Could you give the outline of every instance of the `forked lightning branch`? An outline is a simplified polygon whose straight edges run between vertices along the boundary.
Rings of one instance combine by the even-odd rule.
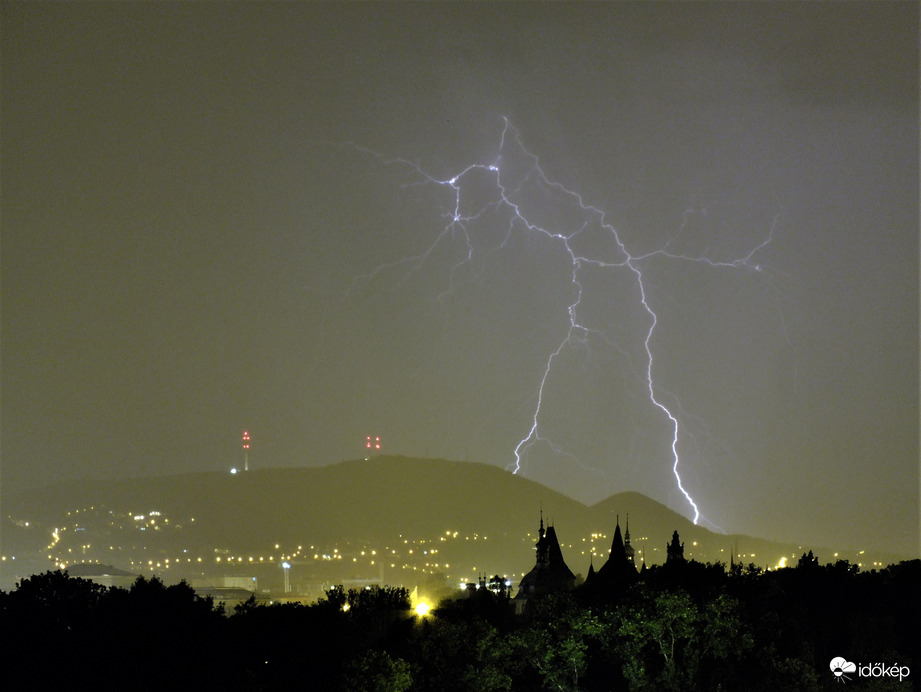
[[[513,231],[536,236],[559,246],[564,252],[554,255],[561,258],[572,286],[572,299],[565,308],[567,328],[534,375],[534,406],[526,431],[514,447],[508,468],[515,474],[522,470],[536,445],[544,445],[559,456],[574,457],[542,432],[542,409],[547,385],[562,354],[593,336],[604,342],[604,335],[584,322],[580,313],[587,270],[626,273],[637,289],[631,299],[621,295],[604,296],[609,301],[635,300],[647,319],[635,337],[641,341],[644,360],[641,377],[651,406],[661,415],[672,455],[662,462],[669,464],[677,486],[693,512],[694,524],[701,517],[699,507],[682,482],[679,448],[682,436],[678,414],[665,402],[664,391],[657,385],[655,356],[651,343],[660,319],[648,297],[648,280],[643,268],[652,258],[741,270],[762,271],[755,260],[757,253],[772,241],[777,217],[758,242],[743,255],[726,260],[671,252],[668,243],[657,249],[640,253],[631,249],[608,218],[607,212],[587,201],[582,194],[548,177],[538,157],[525,147],[521,135],[505,118],[494,158],[464,165],[448,178],[437,177],[417,164],[402,158],[390,159],[364,149],[389,164],[404,166],[418,177],[417,183],[437,186],[449,190],[450,206],[444,210],[446,225],[433,230],[433,239],[416,254],[380,265],[363,278],[371,279],[388,268],[409,267],[410,273],[425,264],[443,244],[461,248],[453,264],[446,293],[453,291],[455,275],[481,251],[471,230],[474,223],[489,215],[508,220],[492,229],[495,235],[490,249],[505,247]],[[590,233],[603,240],[604,251],[596,254],[585,250],[584,235]],[[576,216],[562,212],[558,215],[561,220],[551,225],[544,219],[548,205],[576,211]]]

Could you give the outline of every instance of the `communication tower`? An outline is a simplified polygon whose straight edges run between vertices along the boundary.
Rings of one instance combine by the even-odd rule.
[[[366,436],[366,450],[368,453],[375,452],[379,452],[381,449],[381,438],[378,436]]]
[[[250,436],[248,431],[244,431],[242,439],[243,459],[244,462],[243,467],[243,471],[245,472],[249,471],[248,458],[250,447]]]

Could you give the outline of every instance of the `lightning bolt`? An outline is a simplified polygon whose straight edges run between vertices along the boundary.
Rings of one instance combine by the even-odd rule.
[[[556,360],[569,348],[587,343],[590,337],[600,338],[612,345],[605,334],[580,322],[579,311],[583,296],[583,275],[587,268],[631,272],[638,290],[639,301],[649,320],[643,338],[645,361],[642,377],[651,404],[668,422],[671,439],[671,468],[677,487],[693,512],[693,522],[697,523],[701,516],[698,505],[683,484],[680,472],[679,440],[681,436],[679,418],[664,401],[663,392],[655,383],[655,362],[652,343],[659,319],[647,295],[647,280],[643,272],[643,265],[654,258],[702,264],[712,267],[760,272],[762,267],[754,262],[755,255],[772,241],[779,216],[775,217],[764,238],[743,256],[725,260],[675,253],[669,249],[687,224],[688,212],[677,235],[659,249],[639,254],[631,253],[604,210],[587,202],[581,194],[548,177],[537,156],[526,148],[518,130],[504,117],[496,158],[491,162],[470,164],[449,177],[440,178],[424,170],[420,164],[401,158],[387,159],[376,152],[354,145],[350,145],[389,164],[405,166],[418,178],[409,185],[435,185],[449,190],[451,201],[444,215],[447,221],[432,243],[420,253],[377,266],[371,273],[358,277],[355,281],[368,281],[390,268],[410,266],[406,278],[427,262],[440,245],[452,242],[463,245],[462,257],[452,267],[446,289],[437,297],[441,300],[453,291],[461,268],[473,261],[477,248],[469,230],[471,224],[490,212],[507,213],[508,224],[496,249],[505,247],[513,231],[518,228],[558,244],[570,263],[573,297],[567,308],[569,328],[546,359],[536,389],[536,401],[527,435],[518,442],[513,451],[514,459],[506,468],[516,474],[522,470],[529,450],[537,444],[546,444],[556,455],[574,457],[541,433],[540,422],[545,390]],[[526,211],[528,193],[532,190],[557,198],[562,206],[573,205],[585,220],[577,227],[561,230],[542,222]],[[579,235],[596,230],[607,238],[605,256],[590,256],[577,249]],[[490,181],[490,193],[483,195],[484,179]],[[468,202],[466,197],[481,197],[478,201]],[[565,219],[558,226],[567,226]]]

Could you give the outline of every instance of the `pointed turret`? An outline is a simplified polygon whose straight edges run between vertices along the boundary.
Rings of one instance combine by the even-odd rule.
[[[545,539],[547,532],[545,531],[542,513],[541,509],[540,520],[540,525],[538,533],[539,538],[536,544],[536,565],[546,567],[549,563],[548,541]]]
[[[593,555],[590,555],[590,566],[585,579],[585,585],[591,584],[595,577],[596,573],[593,564]]]
[[[541,511],[541,516],[538,540],[536,544],[536,560],[535,567],[523,577],[519,585],[519,591],[515,598],[517,602],[555,592],[571,590],[575,584],[575,576],[565,563],[554,526],[550,525],[545,530]]]
[[[634,569],[636,568],[634,557],[635,555],[635,551],[631,544],[629,528],[629,514],[627,514],[626,525],[624,537],[624,549],[627,560]]]
[[[615,560],[619,562],[627,559],[624,542],[619,524],[619,514],[616,520],[616,526],[612,542],[612,545],[608,562]]]
[[[597,572],[597,581],[607,588],[613,588],[629,581],[636,577],[636,567],[628,557],[624,540],[621,533],[618,515],[610,553],[607,561]]]

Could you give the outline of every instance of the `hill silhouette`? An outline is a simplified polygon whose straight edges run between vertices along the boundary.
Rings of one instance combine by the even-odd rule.
[[[586,574],[594,547],[596,569],[606,559],[616,522],[626,529],[627,514],[636,555],[655,565],[665,560],[665,546],[674,530],[679,530],[688,558],[727,562],[733,549],[739,561],[772,567],[785,555],[790,562],[808,547],[775,543],[754,537],[715,534],[639,493],[623,491],[589,507],[531,480],[489,465],[433,459],[380,456],[315,468],[259,469],[240,474],[196,473],[133,480],[64,482],[11,497],[6,510],[20,528],[28,521],[30,534],[46,545],[54,527],[64,527],[54,548],[64,561],[97,560],[126,568],[126,562],[153,562],[171,555],[204,555],[203,566],[217,555],[267,555],[277,544],[282,552],[302,545],[302,559],[309,561],[311,552],[337,552],[342,578],[366,576],[376,570],[358,560],[362,550],[388,551],[406,569],[443,572],[454,578],[474,578],[474,570],[519,576],[533,566],[533,546],[542,509],[545,522],[555,524],[566,559],[574,573]],[[435,549],[436,559],[408,558],[414,544],[425,555]],[[3,528],[6,546],[13,530]],[[356,555],[351,566],[340,556]]]

